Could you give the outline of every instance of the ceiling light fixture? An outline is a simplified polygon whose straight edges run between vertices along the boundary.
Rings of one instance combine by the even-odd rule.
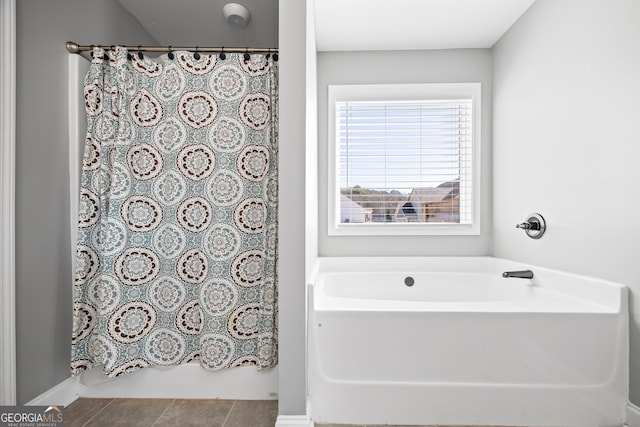
[[[248,9],[244,6],[240,4],[236,3],[228,3],[223,6],[223,14],[226,21],[232,25],[237,26],[245,26],[250,18],[250,13]]]

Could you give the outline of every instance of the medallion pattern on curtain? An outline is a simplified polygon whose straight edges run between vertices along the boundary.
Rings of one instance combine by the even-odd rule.
[[[74,375],[93,366],[102,366],[105,375],[113,377],[148,366],[181,364],[196,361],[211,371],[250,364],[264,370],[277,364],[277,65],[269,55],[227,54],[225,61],[216,56],[181,51],[158,58],[131,56],[124,47],[108,52],[96,47],[84,87],[87,125],[79,210],[79,232],[75,280],[71,370]]]

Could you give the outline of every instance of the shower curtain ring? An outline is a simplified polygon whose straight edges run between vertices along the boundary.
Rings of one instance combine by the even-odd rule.
[[[138,58],[141,60],[145,59],[144,58],[144,56],[142,52],[141,47],[142,46],[138,45]]]
[[[248,51],[248,47],[247,46],[245,50],[244,56],[243,56],[245,61],[249,61],[250,59],[250,55]]]
[[[225,60],[226,58],[226,54],[224,52],[224,47],[221,47],[221,51],[220,52],[219,57],[221,60]]]
[[[194,55],[193,55],[196,60],[200,60],[200,55],[198,51],[198,47],[197,45],[195,51]]]
[[[167,55],[170,60],[174,60],[174,55],[172,51],[171,52],[172,47],[171,44],[168,48],[168,53]]]

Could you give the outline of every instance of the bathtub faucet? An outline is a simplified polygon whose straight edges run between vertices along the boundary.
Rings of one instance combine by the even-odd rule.
[[[518,278],[531,279],[534,277],[534,273],[530,270],[525,270],[521,271],[507,271],[502,274],[502,277],[507,278],[513,277],[514,278]]]

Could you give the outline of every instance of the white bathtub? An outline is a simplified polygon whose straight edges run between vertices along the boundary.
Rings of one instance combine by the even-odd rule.
[[[312,420],[323,423],[554,426],[597,427],[623,425],[628,398],[628,316],[626,287],[612,282],[487,257],[429,258],[320,258],[311,279],[309,297],[309,400]],[[533,269],[534,279],[502,278],[502,271]],[[414,286],[404,285],[407,277],[414,279]]]

